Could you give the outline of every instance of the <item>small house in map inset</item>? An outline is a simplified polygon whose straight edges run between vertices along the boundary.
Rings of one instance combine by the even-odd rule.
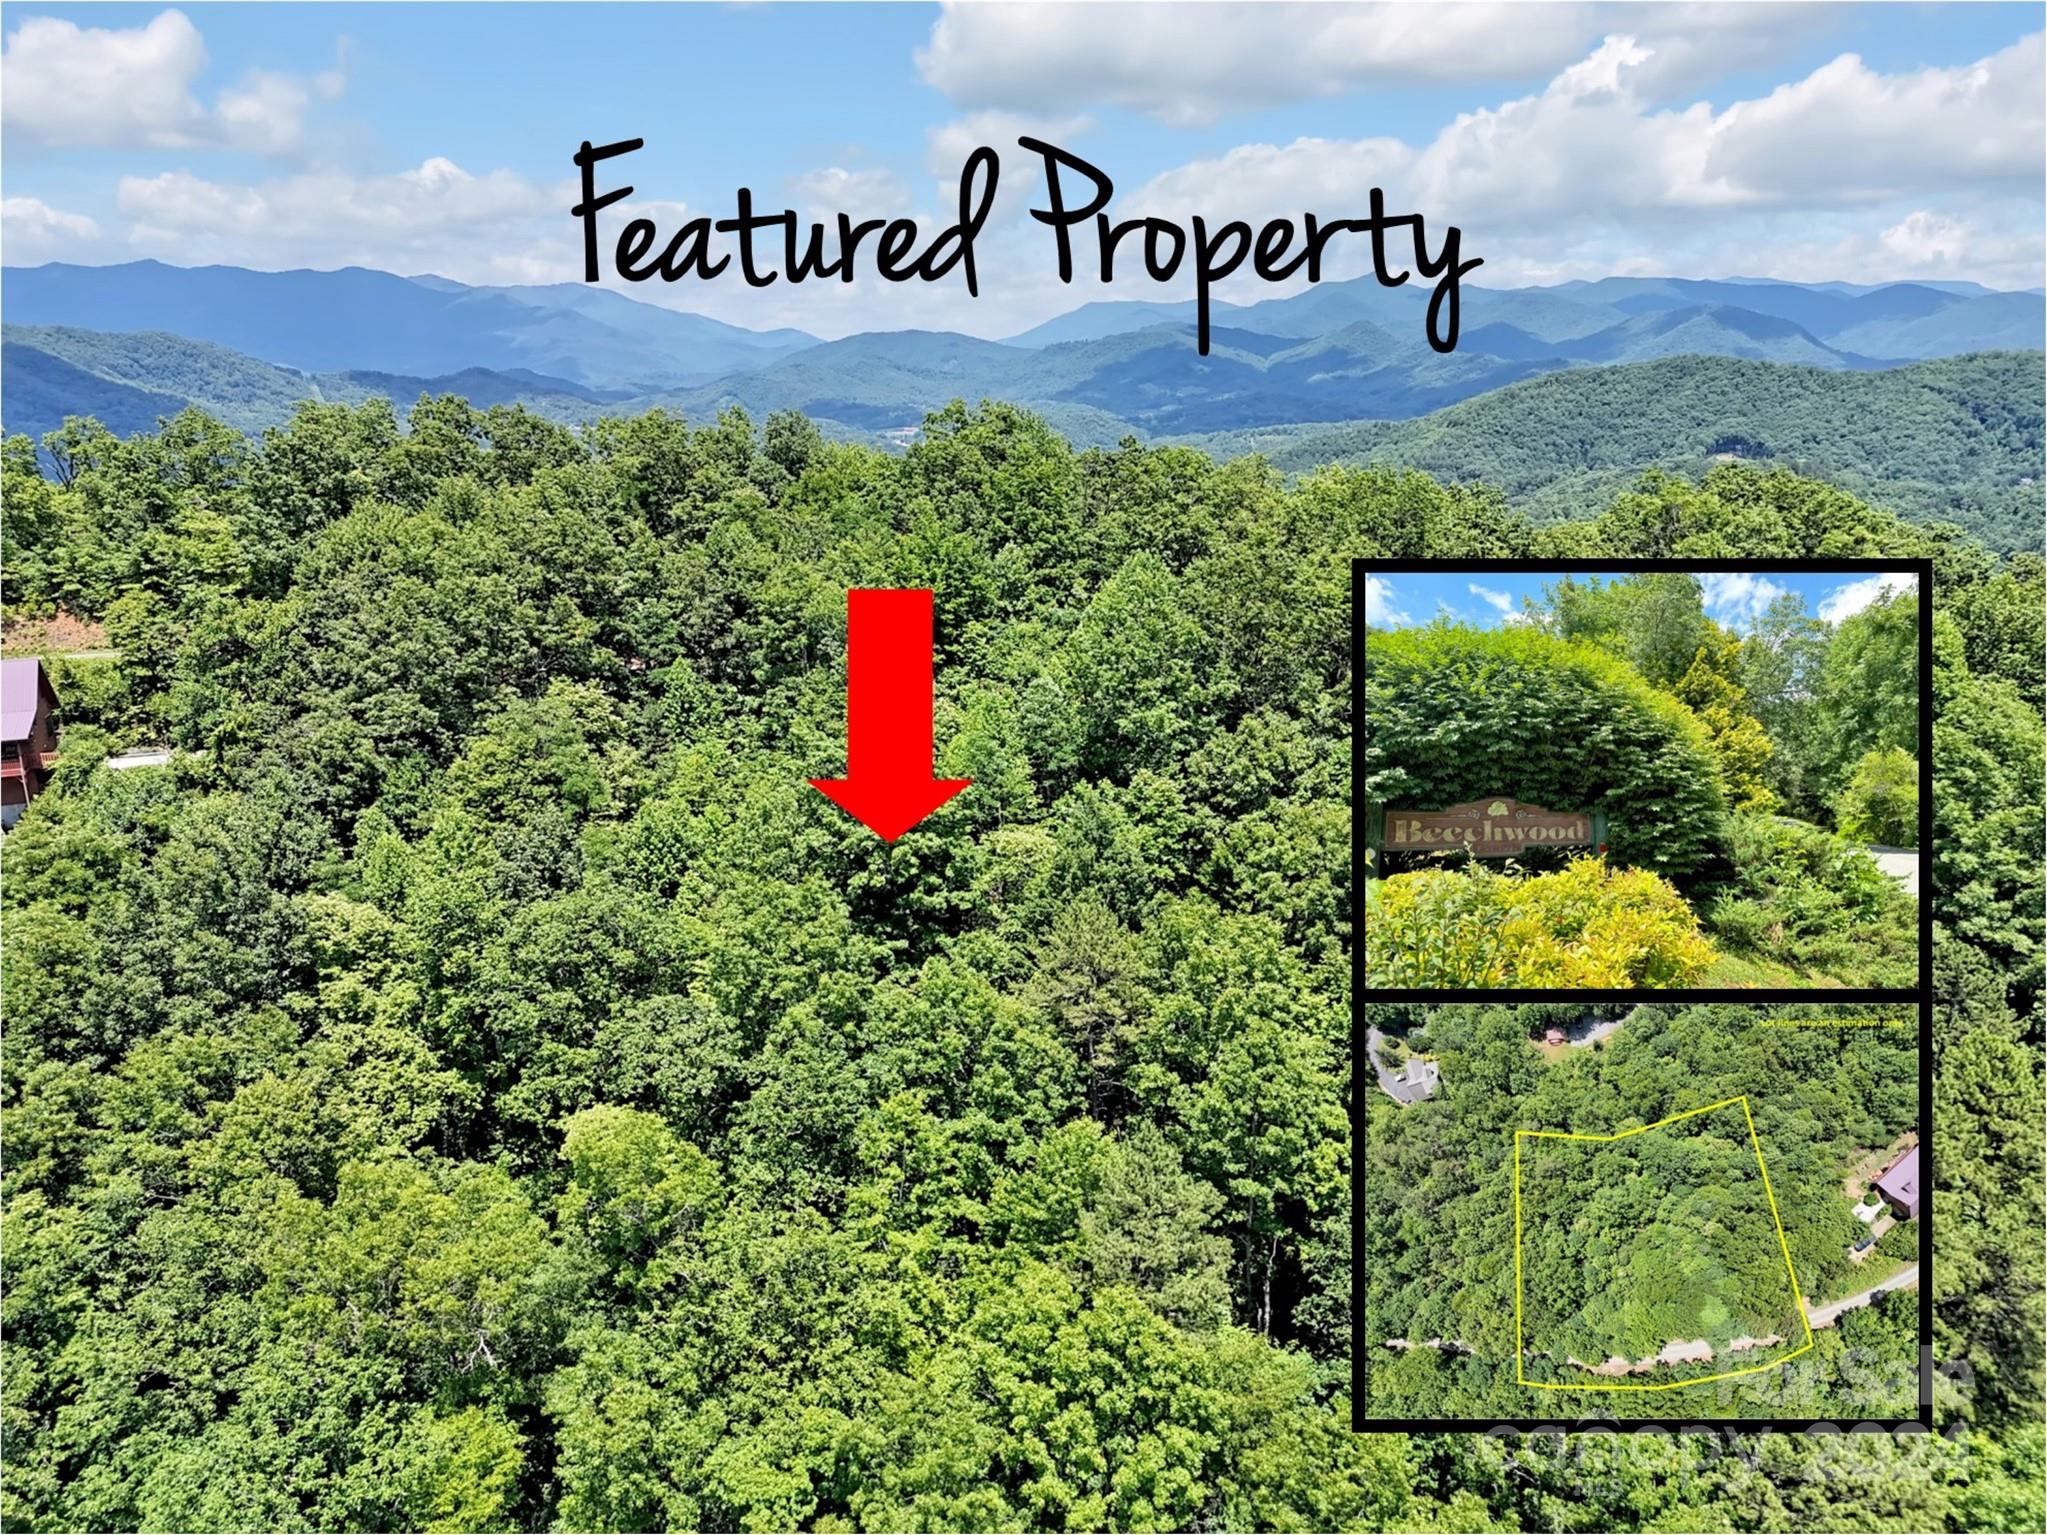
[[[11,828],[29,801],[44,787],[56,759],[56,693],[40,660],[32,658],[0,660],[0,829]]]
[[[1920,1160],[1918,1146],[1903,1151],[1876,1179],[1875,1189],[1902,1219],[1916,1219],[1920,1203]]]

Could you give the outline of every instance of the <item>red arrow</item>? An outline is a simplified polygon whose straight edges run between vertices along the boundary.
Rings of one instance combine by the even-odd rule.
[[[842,780],[810,780],[811,784],[891,844],[970,784],[971,779],[933,779],[933,592],[927,589],[851,589],[848,593],[848,771]]]

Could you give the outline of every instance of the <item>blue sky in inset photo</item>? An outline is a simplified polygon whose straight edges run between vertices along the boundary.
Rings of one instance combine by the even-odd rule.
[[[1568,575],[1579,582],[1614,581],[1624,576],[1553,568],[1523,572],[1367,574],[1367,625],[1380,629],[1422,625],[1441,619],[1484,629],[1524,622],[1527,600],[1542,602],[1544,589]],[[1834,624],[1871,604],[1888,591],[1913,591],[1917,578],[1911,572],[1735,572],[1699,574],[1704,606],[1708,616],[1736,633],[1746,632],[1775,598],[1788,592],[1801,598],[1808,613]]]

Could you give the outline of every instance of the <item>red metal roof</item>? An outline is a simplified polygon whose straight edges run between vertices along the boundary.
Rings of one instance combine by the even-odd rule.
[[[33,731],[36,719],[46,697],[53,702],[55,694],[36,657],[0,660],[0,740],[10,744],[28,740]]]

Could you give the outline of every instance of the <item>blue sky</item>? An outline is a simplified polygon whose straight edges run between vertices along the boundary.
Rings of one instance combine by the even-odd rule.
[[[1388,573],[1368,576],[1367,621],[1372,627],[1391,628],[1430,623],[1438,617],[1484,629],[1523,621],[1526,599],[1542,600],[1543,590],[1568,574],[1580,582],[1611,581],[1615,576],[1558,569],[1501,574]],[[1808,613],[1834,624],[1870,605],[1887,591],[1913,591],[1917,579],[1909,573],[1836,572],[1832,573],[1726,572],[1699,576],[1707,615],[1736,632],[1746,632],[1776,596],[1797,594]]]
[[[742,183],[768,206],[949,221],[959,163],[977,142],[1005,149],[1005,196],[984,239],[983,299],[950,284],[647,285],[633,295],[758,326],[795,323],[825,334],[915,324],[1003,336],[1094,297],[1186,297],[1171,284],[1059,285],[1044,229],[1028,220],[1040,170],[1013,142],[1030,131],[1082,154],[1115,177],[1120,214],[1357,217],[1374,186],[1438,224],[1458,223],[1484,282],[1522,284],[1626,273],[1882,281],[1919,276],[2028,288],[2043,280],[2041,5],[1075,7],[1071,6],[252,5],[6,6],[5,260],[231,262],[262,267],[364,265],[478,281],[545,282],[579,275],[568,156],[583,138],[645,137],[630,166],[637,208],[667,225],[694,213],[726,216]],[[1247,282],[1225,299],[1272,296]]]

